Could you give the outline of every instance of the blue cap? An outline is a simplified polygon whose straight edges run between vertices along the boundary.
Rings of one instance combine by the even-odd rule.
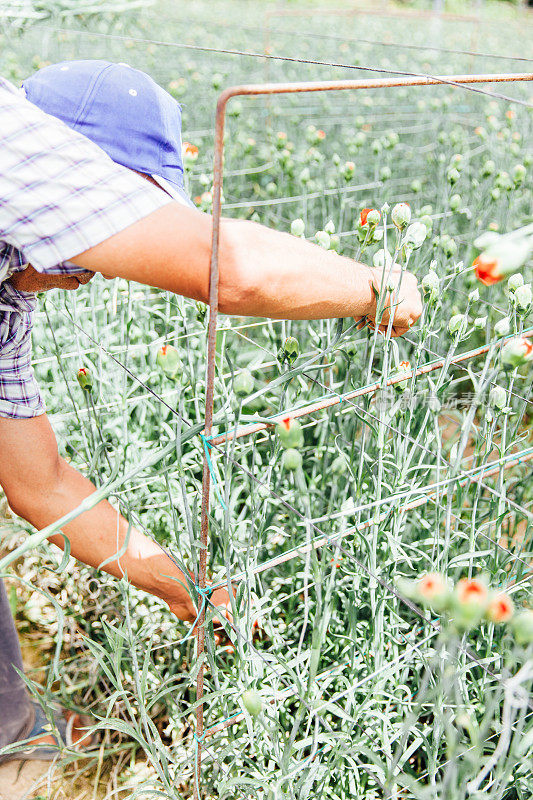
[[[100,146],[116,163],[151,176],[176,199],[194,207],[184,188],[184,172],[181,133],[181,105],[146,74],[125,64],[98,60],[78,60],[63,62],[45,67],[24,81],[23,86],[27,99],[48,114],[56,117]]]

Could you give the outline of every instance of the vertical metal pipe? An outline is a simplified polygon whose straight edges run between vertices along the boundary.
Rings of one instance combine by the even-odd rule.
[[[224,126],[226,98],[223,92],[217,104],[215,130],[212,243],[209,286],[209,320],[207,354],[205,421],[204,436],[210,436],[212,429],[214,402],[214,387],[216,368],[216,340],[218,315],[219,269],[218,265],[223,169]],[[204,448],[201,515],[201,544],[197,585],[203,590],[206,586],[207,553],[208,543],[210,482],[210,473],[205,444]],[[201,740],[204,728],[204,708],[202,702],[197,708],[196,744],[197,748],[197,756],[195,765],[194,798],[200,800],[199,786],[202,746]],[[197,636],[197,658],[202,658],[205,650],[205,603],[198,621]],[[197,700],[201,700],[204,692],[204,666],[202,662],[197,675]]]

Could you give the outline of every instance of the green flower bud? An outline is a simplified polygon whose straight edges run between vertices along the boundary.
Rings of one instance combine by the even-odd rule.
[[[433,221],[432,217],[428,214],[424,214],[419,217],[419,222],[425,225],[427,231],[428,236],[432,233],[433,225]]]
[[[526,646],[533,643],[533,610],[529,609],[525,609],[515,614],[510,624],[514,634],[516,642],[521,645]]]
[[[331,470],[333,474],[340,475],[345,474],[348,468],[348,460],[344,454],[339,454],[333,461],[331,465]]]
[[[454,194],[450,197],[449,204],[450,208],[453,212],[457,211],[460,207],[462,203],[462,199],[460,195],[458,194]]]
[[[494,330],[498,337],[502,337],[508,335],[510,331],[510,319],[507,317],[505,317],[500,320],[494,325]]]
[[[262,712],[262,700],[258,692],[254,690],[245,690],[242,695],[242,701],[245,708],[251,716],[256,717]]]
[[[316,231],[315,237],[317,244],[325,249],[329,249],[330,245],[330,235],[325,231]]]
[[[466,316],[463,314],[454,314],[450,319],[448,325],[448,330],[450,334],[457,334],[461,335],[466,328],[467,322]]]
[[[396,146],[399,142],[399,136],[397,132],[393,130],[388,132],[387,136],[388,144],[392,147]]]
[[[278,352],[278,358],[281,363],[287,362],[290,366],[294,363],[298,357],[300,352],[299,343],[295,337],[287,337]]]
[[[424,223],[416,222],[409,225],[405,233],[404,240],[404,244],[416,249],[420,248],[427,236],[427,229]]]
[[[518,287],[523,286],[524,281],[523,277],[521,273],[514,273],[509,277],[508,282],[508,288],[510,292],[514,292]]]
[[[446,234],[445,234],[440,237],[440,246],[442,250],[446,257],[451,258],[456,254],[458,249],[457,244],[453,238]]]
[[[436,299],[438,295],[440,284],[440,280],[436,272],[430,270],[423,278],[421,284],[423,290],[425,294],[429,296],[432,300]]]
[[[252,393],[254,386],[254,380],[252,374],[249,369],[245,368],[235,376],[233,383],[233,391],[237,397],[246,397]]]
[[[392,263],[392,257],[390,253],[383,248],[381,248],[374,254],[373,259],[373,265],[378,268],[390,267]]]
[[[482,171],[482,177],[488,177],[493,174],[496,168],[495,162],[489,159],[483,164]]]
[[[175,379],[181,367],[181,360],[177,349],[171,345],[164,345],[158,350],[156,358],[156,363],[162,370],[166,376],[172,379]]]
[[[299,421],[290,417],[286,417],[277,424],[276,428],[282,447],[286,449],[296,449],[302,446],[304,441],[304,437],[303,430]]]
[[[533,296],[531,286],[531,284],[524,284],[524,285],[517,287],[514,292],[514,296],[517,306],[520,310],[525,311],[530,307],[533,300]]]
[[[352,161],[348,161],[343,164],[341,171],[344,178],[348,183],[353,178],[355,170],[355,163]]]
[[[372,227],[376,226],[379,222],[381,217],[380,212],[376,209],[371,209],[368,213],[366,217],[366,221],[369,226]]]
[[[297,218],[292,221],[291,226],[291,234],[295,236],[302,237],[305,232],[305,224],[302,218]]]
[[[396,227],[401,230],[409,224],[411,219],[411,209],[407,203],[398,203],[393,208],[391,214],[391,219]]]
[[[227,112],[228,115],[234,117],[239,117],[242,112],[243,107],[242,103],[238,100],[232,99],[232,103],[229,106]]]
[[[459,179],[460,178],[460,174],[458,170],[454,168],[448,170],[447,175],[447,179],[449,183],[453,186]]]
[[[489,395],[489,405],[500,410],[507,406],[507,394],[506,390],[499,386],[495,386],[491,388]]]
[[[477,330],[482,330],[486,328],[487,320],[487,316],[483,316],[485,317],[481,317],[475,318],[473,324],[474,328],[479,329]]]
[[[283,452],[282,459],[282,466],[289,471],[295,471],[301,468],[302,464],[302,457],[299,451],[293,448],[289,448]]]
[[[77,379],[80,386],[84,391],[91,392],[93,387],[93,380],[91,372],[87,368],[83,367],[78,370],[77,375]]]
[[[516,164],[512,171],[512,177],[514,182],[517,187],[522,184],[526,176],[527,172],[526,167],[522,164]]]
[[[510,190],[512,187],[512,182],[508,172],[504,171],[500,171],[496,177],[495,182],[495,187],[499,188],[503,190]]]

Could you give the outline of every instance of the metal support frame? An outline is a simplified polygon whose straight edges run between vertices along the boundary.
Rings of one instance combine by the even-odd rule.
[[[216,339],[218,316],[219,278],[219,254],[224,147],[224,131],[226,107],[231,98],[242,96],[267,96],[283,94],[389,88],[396,87],[438,85],[462,85],[486,83],[533,81],[533,73],[515,73],[511,74],[483,74],[350,80],[254,84],[229,87],[221,93],[217,102],[215,124],[212,245],[210,267],[209,300],[209,321],[207,355],[205,416],[204,436],[209,437],[212,432],[216,359]],[[208,445],[204,439],[204,450],[200,533],[201,543],[197,584],[202,591],[206,586],[207,558],[209,524],[210,472],[208,454]],[[197,756],[195,765],[194,798],[200,800],[199,786],[202,746],[204,731],[204,706],[202,702],[204,690],[204,665],[202,661],[197,676],[197,721],[196,736]],[[197,659],[203,659],[205,648],[205,602],[198,621],[197,636]]]

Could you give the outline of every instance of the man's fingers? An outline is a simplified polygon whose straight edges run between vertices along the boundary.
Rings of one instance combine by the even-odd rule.
[[[393,329],[392,336],[396,338],[404,335],[409,332],[409,327],[393,327]]]

